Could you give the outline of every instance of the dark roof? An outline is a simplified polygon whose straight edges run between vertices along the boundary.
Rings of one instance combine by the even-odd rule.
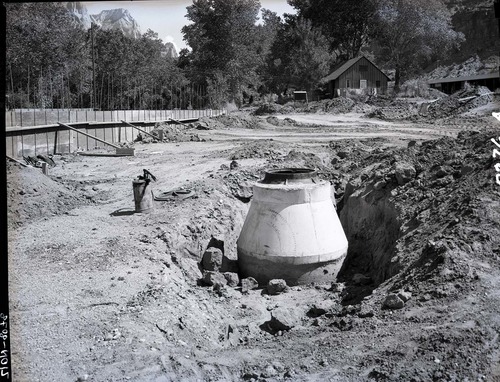
[[[468,76],[456,77],[446,78],[436,79],[428,81],[428,84],[449,83],[452,82],[462,82],[474,80],[491,79],[496,78],[500,78],[500,74],[497,72],[492,72],[494,73],[481,74]]]
[[[386,76],[389,81],[391,79],[377,67],[374,63],[364,56],[358,56],[358,57],[351,59],[347,61],[339,67],[333,72],[327,76],[323,78],[320,82],[322,83],[326,83],[336,79],[352,66],[356,63],[361,59],[364,58],[367,60],[382,73]]]

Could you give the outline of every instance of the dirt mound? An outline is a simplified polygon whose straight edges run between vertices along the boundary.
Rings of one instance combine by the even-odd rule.
[[[374,154],[362,161],[366,164],[368,160],[376,165],[369,165],[355,178],[351,178],[342,202],[343,208],[341,214],[348,229],[349,235],[362,235],[366,239],[353,241],[371,252],[381,250],[378,257],[374,254],[371,258],[373,263],[368,266],[372,271],[370,277],[380,283],[404,269],[420,264],[418,253],[407,251],[410,240],[416,248],[420,246],[421,257],[426,255],[426,245],[421,244],[435,240],[444,240],[448,236],[462,239],[454,242],[453,247],[463,249],[474,242],[478,238],[467,238],[467,232],[479,226],[489,226],[489,219],[494,217],[496,213],[488,214],[478,214],[479,210],[490,208],[498,203],[491,200],[499,193],[492,176],[493,159],[475,153],[490,149],[489,139],[499,131],[481,132],[462,132],[457,139],[445,138],[435,141],[428,141],[410,148]],[[384,224],[373,225],[374,229],[393,233],[393,236],[384,234],[384,245],[372,243],[382,237],[369,231],[360,232],[356,222],[358,218],[366,230],[367,215],[377,212],[377,219],[384,215],[392,228]],[[492,237],[488,245],[489,251],[494,250],[500,241]],[[353,252],[363,253],[363,249],[354,246],[350,247]],[[491,252],[486,251],[481,255],[492,256]]]
[[[468,331],[437,329],[426,334],[409,330],[407,341],[415,341],[415,346],[422,349],[422,354],[440,354],[428,359],[417,356],[418,363],[404,371],[397,366],[380,365],[374,369],[380,377],[418,375],[425,380],[435,379],[437,375],[448,375],[447,380],[453,380],[453,376],[474,376],[489,372],[489,357],[495,357],[495,351],[490,349],[480,357],[469,358],[468,354],[481,348],[481,343],[494,341],[493,334],[500,323],[481,319],[475,316],[473,305],[464,303],[469,298],[484,291],[489,281],[479,283],[480,279],[489,280],[493,275],[492,270],[500,265],[500,241],[497,222],[500,217],[500,193],[494,180],[493,159],[479,153],[491,151],[490,137],[499,135],[497,130],[482,133],[462,132],[457,139],[446,138],[426,142],[420,146],[373,155],[371,163],[357,177],[350,180],[342,203],[340,216],[349,240],[349,251],[341,277],[348,282],[344,297],[344,304],[355,304],[362,300],[365,307],[382,306],[388,293],[408,292],[412,299],[407,303],[399,302],[408,309],[407,316],[419,321],[417,312],[435,304],[445,307],[463,303],[460,314],[466,317],[475,317],[482,322]],[[480,307],[494,316],[499,314],[498,307],[487,304]],[[361,285],[359,274],[365,276],[371,286]],[[492,332],[479,329],[481,325],[497,327]],[[431,365],[437,358],[442,368]]]
[[[283,108],[283,106],[278,104],[272,103],[267,103],[259,106],[253,113],[255,115],[260,115],[273,114],[280,113]]]
[[[327,113],[336,114],[346,113],[352,110],[355,104],[355,103],[352,99],[344,97],[337,97],[339,98],[328,99],[320,101],[308,103],[303,109],[304,112],[323,112]]]
[[[481,86],[476,87],[468,87],[450,96],[443,97],[433,103],[429,104],[427,117],[432,119],[448,117],[458,115],[473,109],[487,104],[493,100],[493,96],[488,88]]]
[[[57,181],[57,179],[44,175],[39,168],[29,167],[25,167],[9,161],[7,164],[7,189],[8,221],[11,228],[22,225],[29,220],[49,217],[65,213],[78,206],[92,203],[96,201],[97,188],[92,189],[92,186],[83,181],[78,185],[64,184]]]
[[[373,118],[377,118],[388,121],[401,120],[416,119],[418,116],[419,107],[416,102],[412,102],[398,99],[392,99],[387,106],[377,107],[372,111],[368,113],[368,117]]]
[[[161,130],[163,135],[163,140],[167,142],[185,142],[192,141],[197,142],[201,141],[199,135],[192,129],[183,125],[177,125],[165,123],[158,123],[152,131],[151,134],[159,136]]]
[[[281,145],[273,141],[260,141],[256,142],[253,142],[241,145],[240,147],[232,151],[229,156],[230,160],[235,160],[253,158],[260,158],[275,159],[281,156]]]
[[[260,120],[257,118],[252,116],[245,113],[236,113],[232,114],[228,114],[215,117],[211,118],[202,119],[209,129],[217,129],[240,128],[251,129],[260,128]]]
[[[266,122],[267,122],[272,125],[277,126],[296,126],[300,125],[298,122],[293,119],[289,118],[280,119],[275,116],[270,116],[266,118]]]

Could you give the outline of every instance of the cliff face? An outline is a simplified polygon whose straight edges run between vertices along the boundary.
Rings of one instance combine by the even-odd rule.
[[[118,30],[128,37],[136,38],[140,38],[142,34],[139,25],[126,9],[119,8],[119,9],[104,10],[98,14],[92,15],[89,14],[87,8],[79,2],[67,2],[66,6],[76,23],[86,30],[90,28],[92,22],[104,30]],[[173,43],[169,42],[166,42],[161,56],[166,57],[176,58],[179,56]]]
[[[167,42],[165,43],[164,44],[164,49],[162,52],[162,56],[165,57],[176,58],[178,57],[178,53],[173,43],[171,42]]]
[[[476,54],[482,58],[486,58],[492,55],[498,55],[500,50],[500,40],[498,20],[495,18],[494,5],[494,0],[446,0],[445,2],[452,13],[452,22],[455,30],[464,33],[466,40],[462,45],[459,52],[456,53],[453,58],[457,61],[464,60]]]
[[[138,24],[129,13],[127,9],[120,8],[119,9],[105,10],[96,15],[92,15],[94,22],[104,30],[108,30],[113,29],[122,31],[126,36],[130,37],[137,38],[141,37],[141,33],[140,28]]]
[[[76,22],[84,29],[89,29],[92,22],[104,30],[109,30],[113,29],[122,31],[127,37],[137,38],[141,37],[141,32],[138,24],[126,9],[121,9],[104,10],[98,14],[92,15],[89,14],[87,8],[79,2],[69,2],[65,5]]]
[[[76,23],[82,26],[82,28],[87,29],[91,27],[92,18],[89,14],[85,6],[84,6],[79,2],[67,2],[66,6]]]

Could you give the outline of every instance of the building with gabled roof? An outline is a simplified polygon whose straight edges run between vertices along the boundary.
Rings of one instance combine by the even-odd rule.
[[[320,82],[327,85],[327,96],[330,98],[341,96],[346,96],[348,92],[352,91],[359,92],[365,92],[368,94],[385,94],[387,91],[387,84],[390,79],[387,75],[380,70],[375,64],[364,56],[359,56],[344,63],[329,75],[323,78]]]

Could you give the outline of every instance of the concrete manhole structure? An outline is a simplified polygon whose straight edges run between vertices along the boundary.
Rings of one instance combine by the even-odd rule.
[[[275,278],[285,279],[288,285],[319,283],[334,281],[347,253],[348,242],[335,209],[331,196],[332,187],[329,182],[318,179],[315,170],[306,168],[286,168],[266,172],[264,178],[253,186],[253,197],[248,213],[237,242],[238,259],[241,275],[245,277],[252,276],[262,285]]]

